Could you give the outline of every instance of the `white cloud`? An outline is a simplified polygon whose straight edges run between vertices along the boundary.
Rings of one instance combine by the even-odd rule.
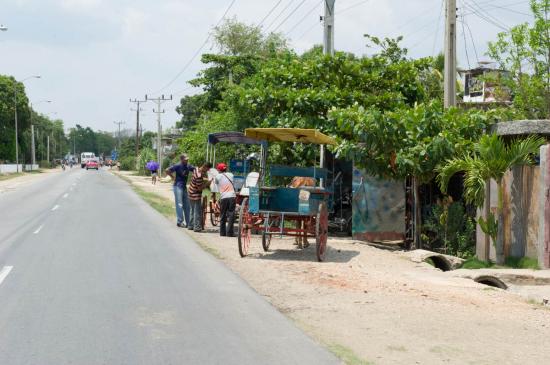
[[[91,9],[99,7],[103,1],[101,0],[59,0],[59,3],[62,8],[66,10],[79,12],[84,11],[88,11]]]

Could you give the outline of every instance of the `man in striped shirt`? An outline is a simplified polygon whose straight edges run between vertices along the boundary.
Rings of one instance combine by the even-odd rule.
[[[202,209],[201,204],[202,192],[205,186],[207,186],[210,182],[207,177],[207,171],[212,168],[212,164],[207,162],[203,164],[200,168],[197,167],[193,172],[192,178],[188,188],[188,193],[190,204],[190,224],[188,225],[188,229],[192,229],[196,232],[202,231]]]

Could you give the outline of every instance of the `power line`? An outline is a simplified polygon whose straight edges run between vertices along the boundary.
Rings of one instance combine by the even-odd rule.
[[[473,0],[473,5],[468,2],[464,1],[463,5],[471,10],[476,15],[480,18],[497,27],[503,30],[507,31],[509,30],[507,26],[491,15],[487,13],[481,8]],[[475,5],[476,7],[473,6]]]
[[[462,15],[462,23],[461,21],[462,29],[462,33],[464,42],[464,46],[466,58],[467,60],[468,68],[471,69],[471,65],[470,63],[468,51],[466,37],[464,23],[464,18]]]
[[[476,58],[477,63],[479,64],[480,60],[479,61],[478,53],[476,48],[475,43],[471,29],[466,21],[465,17],[463,17],[463,21],[469,33],[472,44]]]
[[[278,1],[270,10],[264,17],[260,22],[258,25],[258,27],[262,27],[261,26],[266,20],[274,11],[277,7],[281,4],[282,0],[278,0]]]
[[[304,21],[311,13],[317,9],[319,5],[320,5],[325,1],[323,0],[320,1],[313,6],[315,7],[312,8],[288,31],[286,33],[287,36]]]
[[[444,7],[444,4],[445,0],[441,0],[441,3],[440,10],[436,27],[436,31],[435,31],[433,44],[432,49],[432,56],[435,56],[435,49],[438,37],[441,20]]]
[[[184,66],[168,83],[158,90],[152,94],[157,94],[171,85],[184,73],[194,60],[198,56],[202,50],[208,43],[211,37],[211,33],[209,32],[207,37],[200,47],[196,51],[191,58]],[[220,19],[219,19],[214,28],[218,27],[225,18],[228,13],[233,6],[236,0],[232,0],[231,2]]]
[[[304,4],[306,0],[302,0],[287,16],[273,31],[274,32],[278,30],[295,12]]]
[[[371,0],[364,0],[349,6],[348,7],[341,10],[337,12],[336,11],[336,15],[342,14],[342,13],[352,9],[356,7],[364,4],[370,1]]]
[[[266,32],[280,17],[292,4],[295,0],[290,0],[290,1],[278,14],[266,28]]]

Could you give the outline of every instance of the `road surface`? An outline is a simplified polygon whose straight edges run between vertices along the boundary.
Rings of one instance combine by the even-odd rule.
[[[18,365],[175,364],[338,364],[337,360],[324,349],[315,343],[222,264],[199,248],[185,233],[148,206],[121,180],[106,171],[88,171],[74,168],[63,172],[51,174],[12,191],[0,194],[0,346],[0,364]]]

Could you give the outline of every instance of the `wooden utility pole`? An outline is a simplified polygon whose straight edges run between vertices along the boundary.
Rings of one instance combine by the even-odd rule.
[[[140,113],[141,109],[140,108],[140,104],[145,102],[148,100],[143,100],[133,99],[135,100],[130,99],[130,102],[132,102],[136,104],[136,131],[135,152],[136,158],[139,154],[140,134]]]
[[[165,110],[161,110],[161,106],[164,101],[172,100],[172,95],[167,99],[163,94],[161,97],[153,98],[149,98],[145,94],[145,100],[149,100],[153,101],[157,103],[157,109],[152,111],[157,114],[157,125],[158,129],[157,138],[157,154],[158,162],[160,167],[159,176],[161,176],[162,172],[162,133],[161,114],[165,113]]]
[[[446,0],[446,20],[445,33],[444,56],[444,107],[448,108],[456,105],[456,59],[457,55],[456,44],[456,14],[457,10],[456,5],[456,0]]]

